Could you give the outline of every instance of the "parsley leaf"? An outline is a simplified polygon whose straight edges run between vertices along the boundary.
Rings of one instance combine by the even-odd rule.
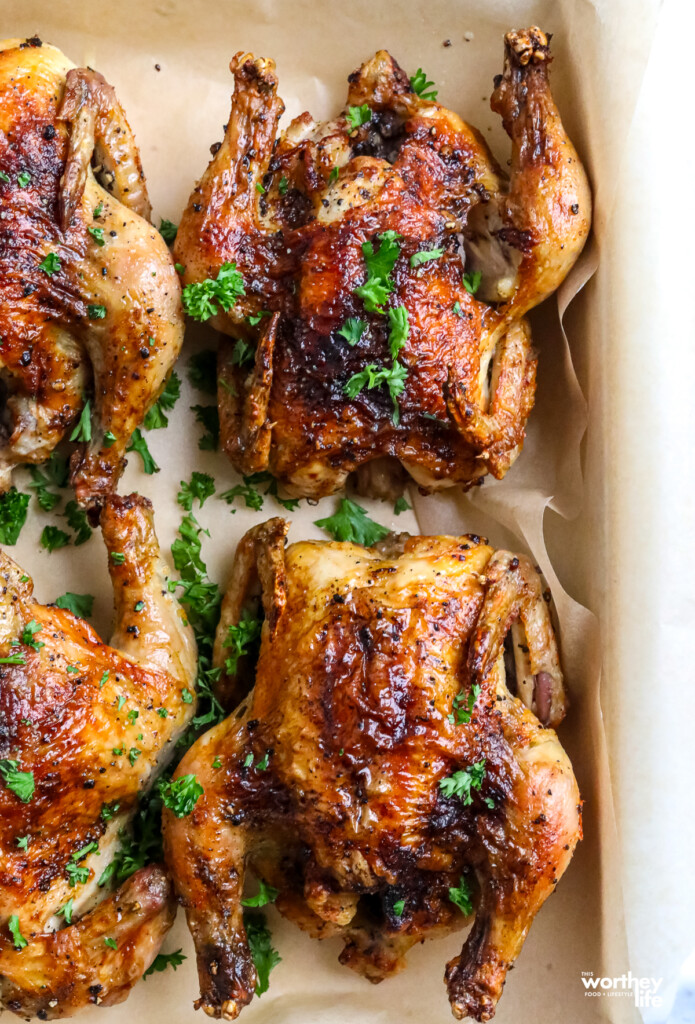
[[[364,509],[347,498],[342,498],[337,511],[333,516],[315,521],[315,525],[327,531],[336,541],[348,541],[367,546],[371,546],[386,537],[389,532],[388,528],[377,523],[368,517]]]
[[[72,925],[72,918],[74,902],[74,898],[70,898],[65,904],[56,911],[56,915],[62,915],[67,925]]]
[[[146,475],[151,475],[159,471],[159,467],[152,456],[146,441],[141,432],[140,428],[136,428],[133,432],[129,444],[126,449],[127,452],[135,452],[141,457],[143,465],[143,470]]]
[[[392,909],[395,916],[400,917],[402,916],[404,911],[405,905],[405,901],[402,899],[394,902]]]
[[[177,498],[178,504],[186,511],[192,511],[193,503],[196,498],[198,500],[201,508],[209,497],[213,496],[215,492],[215,483],[213,477],[208,474],[193,471],[190,482],[181,481],[181,488],[178,493]]]
[[[40,540],[42,547],[50,552],[60,549],[70,543],[70,539],[69,535],[57,527],[50,525],[46,525],[43,529]]]
[[[105,319],[107,311],[105,305],[93,304],[88,304],[87,307],[88,318],[91,320],[101,319]]]
[[[411,510],[412,506],[410,506],[407,500],[404,496],[400,496],[396,501],[394,505],[394,514],[399,515],[407,510]]]
[[[465,876],[461,875],[458,887],[449,887],[448,893],[450,901],[456,905],[466,917],[473,913],[473,907],[471,890]]]
[[[188,284],[183,290],[182,301],[185,312],[194,319],[204,322],[218,313],[218,306],[227,313],[235,305],[238,298],[246,294],[241,273],[236,268],[236,263],[224,262],[220,268],[216,278]]]
[[[241,367],[245,365],[251,365],[255,360],[256,349],[253,344],[248,342],[243,339],[239,338],[236,342],[232,355],[232,364]]]
[[[455,315],[460,318],[462,317],[462,309],[459,299],[453,304],[452,310]]]
[[[168,954],[158,953],[150,966],[143,974],[143,980],[157,972],[163,972],[171,967],[175,970],[188,958],[182,952],[181,947],[177,950]]]
[[[217,394],[217,353],[210,348],[194,354],[188,361],[187,368],[187,375],[191,385],[197,389],[213,396]]]
[[[426,75],[422,68],[418,68],[414,76],[410,76],[410,85],[414,92],[423,99],[435,101],[439,92],[430,88],[435,84],[428,80]]]
[[[20,653],[15,653],[5,657],[0,657],[0,664],[19,665],[21,666],[26,665],[26,659],[24,655]]]
[[[269,989],[269,976],[273,968],[281,962],[281,958],[277,950],[273,948],[271,935],[263,914],[258,912],[245,912],[243,917],[248,943],[257,973],[256,995],[260,996]]]
[[[218,449],[220,427],[219,422],[218,406],[203,406],[197,405],[190,408],[195,412],[196,421],[203,427],[205,431],[198,441],[198,448],[201,450],[214,451]]]
[[[23,837],[18,837],[16,840],[17,847],[27,852],[30,839],[28,835]]]
[[[178,226],[169,220],[168,219],[160,218],[159,233],[169,246],[175,240],[178,230]]]
[[[278,191],[281,196],[284,196],[287,192],[289,183],[287,177],[284,175],[282,175],[278,184]]]
[[[61,488],[67,486],[69,469],[67,458],[54,451],[49,459],[41,467],[31,466],[30,471],[32,479],[28,486],[35,489],[38,504],[45,511],[51,511],[61,500],[61,496],[47,489],[51,486]]]
[[[463,274],[463,283],[465,288],[471,295],[475,295],[480,285],[482,277],[481,271],[477,270],[470,274]]]
[[[369,123],[372,118],[372,112],[370,108],[366,103],[360,106],[349,106],[346,116],[347,123],[351,132],[356,130],[363,125]]]
[[[444,252],[444,248],[434,248],[429,250],[422,250],[413,254],[410,258],[410,264],[411,268],[415,268],[427,262],[440,258]]]
[[[402,305],[388,310],[388,317],[390,326],[389,343],[392,359],[395,360],[401,349],[405,346],[409,333],[409,321],[407,309]]]
[[[366,321],[356,318],[348,318],[340,329],[336,333],[347,340],[352,347],[359,342],[367,326]]]
[[[449,722],[456,725],[467,724],[471,721],[471,716],[475,703],[481,692],[481,687],[477,684],[473,684],[471,691],[467,696],[462,690],[454,697],[452,702],[453,710],[447,717]]]
[[[118,944],[116,940],[112,937],[104,937],[104,944],[108,947],[114,949],[118,949]]]
[[[260,639],[262,626],[262,620],[251,615],[248,611],[244,609],[240,620],[236,625],[229,625],[223,646],[226,650],[230,650],[231,654],[225,659],[225,671],[230,675],[234,675],[237,671],[239,659],[249,654],[250,650]]]
[[[374,364],[369,364],[361,371],[353,375],[344,386],[344,391],[352,400],[364,389],[370,390],[383,384],[387,386],[393,405],[393,424],[398,424],[400,420],[400,411],[396,397],[403,392],[408,371],[404,365],[394,360],[391,368],[383,367],[379,368]]]
[[[90,441],[92,437],[91,416],[91,402],[87,400],[83,408],[78,421],[70,436],[69,440],[73,442],[82,442],[86,443]]]
[[[3,758],[0,762],[0,777],[8,789],[16,795],[21,802],[28,803],[34,795],[35,783],[33,771],[24,772],[19,770],[19,761]]]
[[[27,171],[21,171],[17,176],[17,181],[18,185],[22,188],[26,187],[31,181],[31,174]]]
[[[269,885],[266,885],[263,880],[259,879],[259,890],[257,894],[241,901],[241,905],[245,907],[250,907],[259,908],[271,903],[275,902],[279,893],[279,890]]]
[[[173,409],[180,396],[181,380],[173,370],[157,400],[146,413],[143,424],[146,429],[160,429],[168,426],[168,419],[164,413]]]
[[[24,645],[29,646],[38,651],[46,645],[34,639],[35,635],[43,630],[43,626],[34,619],[31,619],[24,627],[21,636],[21,641]]]
[[[17,542],[22,528],[26,520],[30,496],[12,487],[0,496],[0,544],[7,545],[13,545]]]
[[[22,934],[20,928],[18,915],[14,914],[10,916],[8,923],[8,927],[12,937],[15,949],[22,949],[29,944]]]
[[[39,269],[43,271],[50,277],[57,273],[61,270],[61,261],[58,255],[54,252],[50,252],[45,257],[38,265]]]
[[[372,241],[367,241],[361,244],[367,270],[367,278],[364,284],[354,289],[354,293],[364,300],[365,309],[369,312],[383,313],[383,304],[388,296],[393,290],[393,284],[390,278],[391,273],[400,253],[400,245],[397,240],[400,236],[397,232],[390,230],[377,236],[381,243],[376,253]]]
[[[163,804],[178,818],[186,817],[191,813],[200,797],[204,792],[202,785],[198,782],[195,774],[181,776],[173,781],[167,781],[159,780],[158,787]]]
[[[89,540],[92,535],[92,530],[89,525],[86,512],[78,506],[77,502],[73,500],[67,503],[65,510],[65,515],[68,525],[75,533],[74,542],[75,546],[79,546]]]
[[[98,247],[103,247],[105,244],[104,233],[104,229],[101,227],[97,227],[89,226],[87,229],[89,234],[91,235],[95,242]]]
[[[485,774],[485,760],[484,758],[467,769],[460,770],[448,777],[441,779],[439,785],[442,792],[446,798],[459,797],[466,806],[472,804],[472,790],[480,791]]]
[[[80,594],[67,592],[56,599],[55,604],[58,607],[71,612],[79,618],[87,618],[91,617],[93,611],[94,597],[89,594]]]

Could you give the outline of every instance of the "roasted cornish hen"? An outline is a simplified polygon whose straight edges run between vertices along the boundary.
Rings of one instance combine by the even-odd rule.
[[[0,755],[0,920],[0,1004],[24,1017],[51,1018],[69,1016],[85,1004],[110,1005],[122,1000],[153,960],[176,915],[171,883],[158,863],[137,869],[125,860],[129,819],[138,811],[138,797],[150,788],[175,749],[175,742],[194,713],[195,641],[181,609],[167,589],[168,566],[160,559],[149,501],[133,496],[108,498],[100,516],[115,598],[116,620],[110,647],[104,644],[88,623],[61,607],[41,605],[32,597],[32,580],[5,554],[0,553]]]
[[[421,79],[408,77],[389,54],[381,50],[350,77],[346,108],[335,120],[320,124],[304,113],[277,137],[282,107],[273,61],[239,53],[232,62],[235,90],[225,138],[190,198],[176,239],[175,256],[185,268],[184,304],[191,315],[210,322],[227,337],[220,343],[218,393],[222,442],[235,468],[246,474],[269,469],[295,495],[320,496],[335,492],[356,469],[360,491],[384,497],[395,492],[404,469],[425,489],[472,484],[488,473],[501,478],[520,452],[534,398],[536,363],[525,313],[557,289],[579,255],[589,231],[592,204],[586,176],[550,93],[548,38],[537,28],[507,34],[504,69],[490,100],[513,143],[509,179],[496,162],[479,132],[436,102]]]
[[[489,1020],[534,917],[567,866],[580,836],[580,800],[572,768],[552,728],[563,718],[565,698],[554,635],[538,572],[527,558],[492,549],[480,537],[417,537],[391,542],[383,552],[349,543],[298,542],[283,550],[287,523],[277,518],[250,530],[239,544],[214,651],[221,673],[219,697],[234,713],[195,742],[175,772],[179,780],[196,777],[204,791],[189,816],[164,815],[165,853],[196,944],[201,994],[198,1004],[210,1016],[233,1020],[252,997],[257,977],[244,926],[241,902],[246,865],[276,894],[279,911],[316,937],[340,936],[345,944],[340,960],[376,983],[402,968],[407,949],[423,939],[474,921],[460,954],[446,966],[446,980],[454,1016]],[[254,689],[244,697],[251,665],[227,645],[241,622],[248,624],[260,589],[264,618]],[[505,663],[505,636],[512,641]]]
[[[61,439],[74,436],[81,444],[73,455],[71,480],[81,505],[97,505],[116,487],[130,438],[161,391],[180,350],[184,334],[179,282],[167,245],[149,221],[150,205],[135,139],[112,87],[94,70],[74,67],[58,49],[32,39],[0,42],[0,378],[3,388],[3,417],[0,432],[0,489],[7,490],[16,464],[44,462]]]

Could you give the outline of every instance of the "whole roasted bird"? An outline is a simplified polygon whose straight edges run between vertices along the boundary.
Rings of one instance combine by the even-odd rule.
[[[74,435],[81,443],[72,460],[72,482],[81,505],[97,504],[116,487],[130,438],[159,394],[184,340],[179,280],[165,242],[148,220],[151,209],[135,139],[112,87],[94,70],[74,67],[60,51],[35,39],[0,42],[0,377],[4,394],[0,456],[0,489],[7,490],[16,464],[43,462],[62,438]]]
[[[305,112],[276,138],[282,107],[273,61],[239,53],[231,63],[236,86],[225,137],[191,196],[177,235],[175,255],[185,267],[184,303],[190,315],[207,320],[229,337],[220,346],[218,392],[222,443],[235,467],[245,474],[269,469],[295,495],[322,496],[341,488],[350,472],[358,470],[358,489],[383,497],[394,492],[403,467],[425,489],[477,482],[488,472],[501,478],[520,452],[534,399],[536,364],[525,313],[556,290],[578,257],[590,229],[591,199],[585,172],[561,121],[548,85],[549,39],[536,27],[506,35],[504,70],[490,99],[513,143],[509,179],[495,161],[480,133],[438,103],[420,71],[411,80],[386,51],[381,51],[350,76],[346,108],[334,121],[318,124]]]
[[[565,698],[554,635],[538,572],[527,558],[497,551],[475,536],[394,538],[381,551],[347,543],[298,542],[283,550],[288,523],[277,518],[249,531],[238,548],[215,645],[222,700],[237,711],[195,742],[176,771],[178,779],[196,778],[205,791],[187,818],[164,813],[165,853],[196,944],[201,994],[197,1005],[216,1018],[234,1019],[252,997],[257,978],[245,931],[241,902],[247,863],[261,880],[266,898],[276,890],[278,910],[317,938],[339,935],[345,944],[340,960],[376,983],[403,967],[406,950],[424,938],[458,927],[475,914],[461,953],[447,965],[446,977],[453,1016],[489,1020],[534,917],[567,866],[580,836],[580,800],[572,768],[552,728],[563,718]],[[240,637],[253,635],[254,596],[261,591],[264,616],[254,690],[247,696],[249,664]]]
[[[86,1004],[110,1005],[122,1000],[153,960],[175,917],[175,900],[163,867],[153,863],[136,871],[127,865],[128,823],[138,807],[138,797],[148,789],[173,752],[177,738],[194,712],[192,692],[196,665],[196,644],[182,611],[167,589],[168,568],[160,557],[149,501],[136,496],[107,498],[100,517],[115,597],[116,621],[110,647],[104,644],[89,624],[63,608],[38,604],[32,596],[33,582],[6,554],[0,553],[0,847],[0,1005],[22,1016],[45,1019],[68,1016]],[[115,892],[113,883],[130,874]]]

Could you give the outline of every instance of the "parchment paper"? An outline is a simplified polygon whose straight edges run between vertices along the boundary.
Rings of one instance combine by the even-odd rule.
[[[624,876],[614,814],[615,790],[601,714],[599,676],[615,638],[600,634],[594,616],[568,596],[573,592],[601,612],[606,602],[606,567],[608,488],[605,453],[596,439],[605,409],[592,391],[603,366],[614,357],[604,294],[595,286],[579,294],[568,316],[570,345],[560,325],[568,303],[596,268],[600,249],[604,265],[620,165],[657,17],[657,0],[564,0],[390,3],[386,0],[221,2],[217,0],[122,0],[115,9],[80,0],[69,3],[4,0],[2,36],[34,35],[60,46],[74,62],[93,65],[115,85],[140,144],[156,215],[176,220],[227,119],[232,85],[228,61],[240,49],[276,58],[288,118],[308,108],[318,119],[331,115],[343,102],[346,75],[379,47],[387,47],[411,73],[421,65],[437,83],[440,100],[482,129],[503,161],[509,145],[488,105],[493,75],[501,70],[503,33],[535,22],[553,33],[553,86],[562,114],[593,179],[596,238],[557,297],[533,315],[534,338],[540,353],[539,391],[523,455],[502,483],[487,482],[469,495],[412,496],[415,512],[394,518],[390,506],[365,501],[372,517],[396,529],[425,533],[479,531],[498,544],[530,552],[543,569],[554,595],[572,707],[559,735],[572,758],[586,804],[585,838],[555,895],[541,911],[500,1003],[497,1020],[515,1024],[635,1020],[637,1014],[629,999],[585,998],[579,972],[617,976],[629,969],[621,885]],[[412,950],[406,972],[375,988],[337,963],[340,943],[312,941],[270,910],[268,916],[283,963],[272,973],[270,991],[243,1012],[249,1024],[444,1022],[451,1020],[442,977],[445,963],[461,945],[461,933]],[[120,490],[137,489],[153,499],[160,542],[168,549],[182,516],[175,499],[179,483],[195,469],[213,473],[221,491],[238,481],[223,456],[199,451],[190,405],[209,402],[186,383],[167,430],[148,432],[147,439],[162,472],[145,477],[133,455]],[[18,560],[34,576],[40,597],[49,601],[66,590],[96,594],[94,622],[108,635],[110,592],[99,533],[85,547],[48,554],[37,546],[46,518],[32,502],[32,515],[15,550]],[[141,982],[123,1007],[84,1013],[83,1022],[145,1020],[150,1024],[190,1024],[197,987],[192,949],[181,915],[164,949],[183,947],[189,958],[182,968]],[[280,511],[269,498],[262,512],[235,512],[213,497],[198,516],[211,533],[202,550],[211,576],[225,583],[236,543],[248,526]],[[324,536],[312,521],[331,513],[335,500],[291,514],[291,539]],[[582,483],[580,447],[587,423],[587,405],[573,368],[573,358],[582,371],[590,408],[589,491]],[[212,332],[200,329],[189,336],[179,373],[192,350],[217,344]],[[576,533],[551,520],[570,521],[584,510]],[[548,530],[555,541],[549,556]]]

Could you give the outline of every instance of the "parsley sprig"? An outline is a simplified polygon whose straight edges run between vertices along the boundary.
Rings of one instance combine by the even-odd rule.
[[[419,67],[414,75],[410,77],[410,85],[414,92],[423,99],[434,101],[437,99],[438,91],[431,88],[435,83],[428,80],[426,75],[422,68]]]
[[[181,947],[177,950],[168,954],[158,953],[150,966],[143,974],[143,980],[155,973],[164,972],[170,967],[176,970],[187,958],[182,952]]]
[[[19,761],[11,759],[1,759],[0,764],[0,777],[9,791],[15,794],[22,803],[29,803],[35,793],[35,783],[33,771],[19,771]]]
[[[348,541],[367,546],[371,546],[384,538],[389,532],[388,528],[384,527],[368,517],[364,509],[347,498],[342,498],[337,511],[330,517],[315,521],[315,525],[327,531],[335,540],[343,542]]]
[[[480,791],[484,779],[486,761],[484,758],[465,769],[459,770],[450,776],[440,780],[440,789],[446,798],[456,797],[462,800],[464,805],[472,804],[472,791]]]
[[[257,911],[246,911],[243,917],[249,948],[253,959],[257,974],[256,995],[260,996],[268,990],[270,972],[282,961],[279,953],[272,945],[272,938],[264,915]]]
[[[236,262],[225,262],[221,266],[215,279],[209,278],[203,281],[190,283],[183,289],[182,301],[185,312],[194,319],[202,322],[206,321],[219,312],[218,307],[227,312],[235,305],[238,299],[246,294],[242,275],[236,268]]]

